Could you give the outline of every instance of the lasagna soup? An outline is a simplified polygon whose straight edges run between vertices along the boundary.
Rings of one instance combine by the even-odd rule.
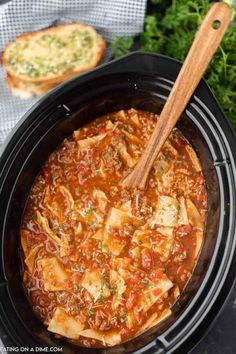
[[[200,163],[194,150],[178,129],[174,129],[155,162],[145,191],[122,188],[120,183],[136,164],[155,126],[158,116],[152,113],[130,109],[109,114],[99,118],[77,130],[52,153],[40,172],[33,186],[28,199],[21,226],[21,249],[24,287],[34,311],[47,328],[58,338],[63,338],[79,345],[88,347],[111,346],[117,345],[136,336],[161,322],[171,314],[171,309],[191,276],[195,264],[202,244],[206,209],[206,189]]]

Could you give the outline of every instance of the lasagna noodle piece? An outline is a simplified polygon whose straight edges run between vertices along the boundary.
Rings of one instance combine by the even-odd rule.
[[[70,339],[78,339],[80,335],[78,334],[84,329],[84,325],[77,319],[76,319],[68,314],[65,310],[59,307],[58,307],[49,323],[48,328],[49,331],[63,336]]]
[[[99,166],[99,167],[96,171],[96,173],[100,176],[105,179],[107,178],[107,174],[106,167],[102,159]]]
[[[111,120],[107,120],[106,123],[106,129],[110,130],[114,130],[115,126]]]
[[[37,261],[37,267],[42,270],[43,277],[44,283],[44,287],[45,291],[60,291],[65,290],[66,286],[66,282],[69,280],[69,276],[64,267],[55,256],[50,258],[44,258]]]
[[[52,200],[52,197],[50,193],[50,187],[48,186],[46,186],[44,194],[44,199],[43,201],[44,205],[52,214],[57,219],[58,223],[61,223],[63,218],[63,214],[61,209],[58,203],[57,202]]]
[[[110,272],[110,282],[112,286],[113,287],[115,288],[117,292],[117,296],[123,296],[121,295],[125,292],[126,288],[125,282],[123,278],[119,275],[119,273],[114,270],[111,269]]]
[[[177,151],[169,141],[167,140],[164,145],[163,148],[164,149],[169,151],[167,152],[169,152],[175,157],[176,157],[178,153]]]
[[[143,141],[138,137],[128,132],[124,129],[122,131],[124,134],[126,139],[129,143],[138,144],[143,144]]]
[[[128,117],[124,110],[119,110],[121,111],[116,112],[114,115],[116,119],[125,123],[127,123]]]
[[[126,241],[124,240],[119,239],[118,237],[114,237],[114,236],[107,233],[105,234],[104,243],[104,251],[106,252],[110,252],[114,255],[118,257],[126,245]]]
[[[178,226],[178,222],[179,204],[177,200],[172,197],[166,196],[159,196],[157,205],[156,210],[151,220],[151,226],[152,224],[156,224],[169,227],[174,227]]]
[[[82,280],[81,285],[91,294],[95,302],[101,295],[105,298],[109,297],[110,295],[110,290],[107,288],[102,280],[102,276],[100,272],[96,269],[92,270],[91,269],[87,269]]]
[[[171,234],[166,236],[161,235],[163,236],[156,237],[156,241],[153,241],[153,246],[152,244],[153,251],[159,253],[160,255],[160,256],[164,257],[163,261],[168,259],[168,258],[170,254],[171,250],[174,240],[174,233]]]
[[[166,190],[170,190],[174,184],[176,177],[176,175],[174,171],[174,164],[172,163],[170,163],[170,167],[168,169],[164,174],[163,172],[162,178],[163,186]]]
[[[121,341],[121,337],[119,333],[115,331],[105,331],[107,332],[98,331],[91,329],[86,329],[80,332],[80,334],[81,336],[94,339],[100,341],[105,345],[112,346],[118,345]]]
[[[196,171],[197,172],[201,172],[201,166],[198,158],[195,152],[192,147],[191,147],[188,145],[186,145],[185,148],[187,151],[193,165]]]
[[[152,231],[148,230],[136,230],[132,238],[132,242],[133,242],[142,247],[145,247],[151,249],[152,247]]]
[[[140,329],[137,334],[139,334],[155,326],[168,317],[172,314],[171,310],[169,309],[164,309],[160,315],[156,314],[158,313],[153,313],[149,319],[144,323]]]
[[[44,197],[43,202],[45,206],[49,205],[51,200],[50,189],[49,185],[47,185],[44,192]]]
[[[40,226],[43,231],[44,232],[45,232],[47,236],[48,236],[58,244],[62,243],[61,242],[61,239],[57,236],[54,233],[50,228],[49,225],[48,220],[47,218],[42,216],[39,211],[36,212],[37,218],[37,222]]]
[[[96,234],[93,234],[92,238],[98,240],[103,241],[104,239],[104,231],[103,229],[99,229],[99,230],[94,233]]]
[[[92,193],[92,195],[94,199],[98,204],[98,207],[100,211],[105,212],[108,201],[108,199],[106,195],[103,191],[96,188],[95,188]]]
[[[80,237],[82,235],[83,231],[82,223],[80,222],[79,221],[74,231],[75,232],[75,236],[78,237]]]
[[[97,145],[98,144],[105,138],[107,134],[102,134],[91,137],[86,138],[81,140],[77,140],[78,135],[79,137],[80,131],[75,131],[74,134],[74,136],[77,141],[78,147],[79,147],[79,151],[84,151],[82,150],[88,149],[92,147]]]
[[[186,206],[185,199],[184,197],[180,197],[179,200],[179,216],[178,221],[179,225],[188,225],[189,223],[187,211]]]
[[[158,225],[157,232],[164,236],[173,236],[174,230],[175,229],[171,227],[159,226]]]
[[[130,254],[131,253],[133,260],[134,258],[134,262],[138,262],[140,258],[140,247],[138,246],[135,247],[130,250]]]
[[[172,165],[172,163],[167,160],[165,156],[162,152],[160,152],[155,160],[153,164],[153,168],[154,168],[155,175],[158,179],[162,178],[163,175],[168,172]]]
[[[137,320],[136,319],[133,311],[131,311],[127,313],[126,326],[130,329],[132,329],[135,325]]]
[[[61,234],[60,254],[60,258],[61,257],[69,256],[71,252],[71,249],[68,237],[66,234],[62,233]]]
[[[201,231],[203,231],[204,226],[203,224],[201,215],[198,210],[194,204],[190,199],[186,199],[186,204],[189,221],[190,224],[194,227]]]
[[[40,245],[35,246],[29,253],[27,257],[25,259],[25,263],[27,266],[30,273],[32,274],[34,269],[35,261],[37,254],[42,247],[45,246],[42,244],[38,244]]]
[[[121,210],[116,208],[111,208],[107,217],[106,224],[106,229],[109,233],[109,229],[112,228],[121,228],[123,224],[129,222],[131,218],[132,215],[126,211]]]
[[[139,118],[139,112],[133,108],[131,108],[130,110],[129,108],[128,115],[129,113],[129,118],[132,124],[137,128],[142,128],[142,125]]]
[[[101,242],[101,248],[102,252],[106,253],[110,252],[114,255],[116,256],[120,255],[126,244],[126,241],[124,240],[120,240],[119,238],[115,238],[112,234],[109,234],[106,230],[102,229],[100,229],[91,237]]]
[[[73,210],[74,206],[74,200],[69,190],[67,190],[69,189],[63,186],[60,186],[59,189],[65,200],[66,204],[66,209],[65,213],[67,214],[69,212]]]
[[[155,304],[157,300],[163,296],[166,292],[172,288],[174,284],[166,277],[168,276],[164,276],[164,277],[151,285],[147,290],[142,293],[138,300],[138,303],[139,311],[143,311],[145,313]],[[158,289],[160,293],[156,294],[156,293],[156,289]]]
[[[196,241],[195,254],[195,258],[194,256],[195,260],[196,260],[198,256],[202,245],[203,239],[203,231],[201,230],[196,230]]]
[[[113,310],[117,309],[120,303],[122,295],[125,291],[126,290],[126,286],[125,282],[123,278],[119,273],[114,270],[111,269],[110,272],[110,285],[112,290],[113,288],[114,295],[113,293],[112,308]]]
[[[121,210],[128,213],[131,217],[132,215],[132,207],[131,200],[128,201],[123,203],[122,203],[120,207]]]
[[[27,257],[29,253],[28,246],[28,239],[30,236],[30,232],[26,230],[22,229],[24,230],[21,230],[20,236],[21,242],[21,246],[25,257]]]
[[[125,165],[126,165],[130,168],[132,168],[136,163],[136,159],[129,154],[127,150],[127,148],[125,144],[120,142],[117,146],[118,152],[121,158]]]

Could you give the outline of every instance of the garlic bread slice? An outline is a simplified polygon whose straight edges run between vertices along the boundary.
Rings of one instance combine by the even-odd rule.
[[[28,82],[53,83],[59,83],[77,74],[88,70],[96,66],[103,56],[105,49],[105,42],[102,37],[98,34],[94,28],[80,23],[70,23],[36,32],[21,35],[13,42],[7,45],[3,53],[3,64],[8,74],[15,78]]]

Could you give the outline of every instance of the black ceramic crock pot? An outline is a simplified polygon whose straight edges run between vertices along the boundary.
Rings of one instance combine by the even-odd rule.
[[[38,320],[31,309],[22,288],[18,253],[19,231],[23,210],[32,184],[42,165],[55,148],[76,129],[96,117],[109,112],[132,107],[158,113],[160,112],[181,66],[179,62],[164,56],[144,53],[134,53],[119,60],[114,61],[68,82],[60,86],[45,96],[25,115],[7,140],[0,159],[0,235],[1,239],[0,282],[0,311],[1,325],[8,339],[8,344],[20,347],[63,347],[63,353],[94,353],[119,354],[132,352],[141,353],[186,353],[198,342],[219,312],[228,294],[236,275],[235,235],[236,181],[235,157],[236,153],[236,141],[232,128],[222,112],[209,88],[204,81],[200,83],[186,110],[177,125],[196,150],[202,164],[208,192],[208,209],[206,231],[204,242],[200,257],[191,279],[180,299],[173,307],[173,315],[156,327],[141,335],[117,347],[102,349],[89,349],[76,347],[64,341],[55,339]]]

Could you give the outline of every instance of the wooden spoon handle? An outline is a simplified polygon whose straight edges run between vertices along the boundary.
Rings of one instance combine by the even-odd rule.
[[[126,187],[136,187],[141,189],[145,188],[147,178],[152,167],[153,163],[180,116],[185,108],[196,88],[222,39],[227,29],[232,17],[232,9],[225,3],[215,3],[208,12],[197,34],[178,76],[162,111],[152,135],[143,154],[132,172],[123,180],[122,185]]]

